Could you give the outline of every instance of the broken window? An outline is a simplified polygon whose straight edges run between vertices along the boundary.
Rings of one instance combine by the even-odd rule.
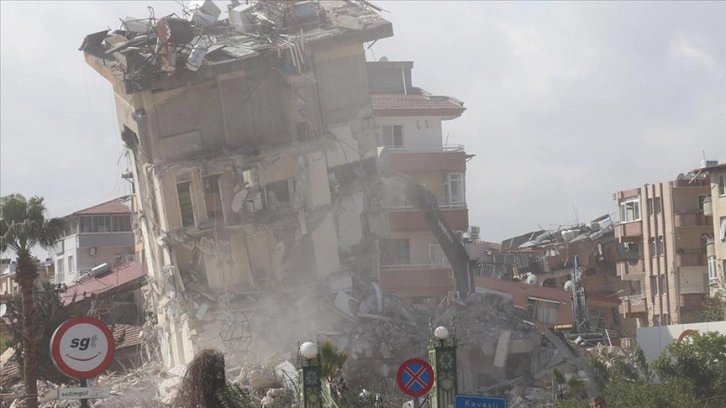
[[[556,324],[558,321],[558,312],[559,306],[558,302],[534,298],[528,298],[527,310],[532,313],[529,315],[534,321],[552,324]]]
[[[295,192],[296,187],[295,178],[288,178],[288,179],[270,183],[265,186],[267,197],[267,205],[273,208],[281,204],[289,204]]]
[[[207,216],[210,221],[221,220],[223,215],[220,189],[219,182],[220,174],[207,176],[202,178],[202,181],[204,192],[205,203],[207,211]]]
[[[403,125],[382,125],[380,128],[380,137],[381,135],[380,145],[384,146],[393,147],[403,147]]]
[[[465,203],[465,182],[463,173],[452,173],[446,175],[444,183],[445,203],[450,204],[458,204]]]
[[[191,189],[191,181],[179,183],[177,185],[177,190],[178,198],[180,209],[182,224],[185,227],[194,225],[194,218],[192,201],[190,187]]]
[[[641,219],[640,210],[640,197],[633,198],[620,202],[620,218],[621,222],[626,222],[639,220]]]
[[[261,190],[259,184],[259,176],[256,167],[242,172],[243,185],[244,207],[248,212],[254,212],[264,209],[263,204]]]
[[[410,252],[410,244],[408,239],[379,239],[380,259],[381,265],[406,265],[411,263]]]

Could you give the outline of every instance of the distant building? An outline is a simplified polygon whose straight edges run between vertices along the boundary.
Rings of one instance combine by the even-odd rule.
[[[412,61],[388,61],[384,58],[380,62],[367,62],[368,80],[377,130],[377,142],[382,155],[392,168],[419,182],[436,195],[445,220],[453,230],[463,233],[469,228],[465,177],[468,156],[462,145],[446,146],[443,139],[442,122],[460,117],[465,110],[462,102],[451,97],[433,95],[412,85]],[[423,212],[412,207],[399,191],[384,191],[384,203],[390,232],[387,237],[379,239],[378,276],[384,290],[418,301],[428,298],[437,299],[447,295],[453,288],[452,270],[424,217]]]
[[[620,222],[615,228],[616,237],[623,246],[624,260],[617,263],[617,275],[629,284],[630,295],[622,299],[621,312],[627,317],[637,318],[637,327],[642,327],[697,322],[704,300],[708,294],[708,275],[706,255],[706,246],[713,225],[710,217],[704,211],[704,205],[710,194],[710,181],[703,176],[682,175],[676,180],[646,185],[642,187],[618,192],[614,194],[620,213]]]
[[[50,251],[51,260],[55,266],[55,283],[70,285],[93,268],[104,263],[112,265],[134,260],[134,235],[132,231],[132,212],[125,198],[117,198],[73,213],[65,217],[70,227],[68,234],[61,240],[56,243]]]
[[[699,172],[708,176],[710,180],[710,194],[705,200],[703,205],[704,211],[704,215],[711,218],[713,229],[713,234],[707,242],[706,248],[708,275],[708,282],[712,292],[717,290],[726,288],[726,163],[722,164],[718,164],[718,162],[705,162],[701,169],[694,170],[694,173]]]

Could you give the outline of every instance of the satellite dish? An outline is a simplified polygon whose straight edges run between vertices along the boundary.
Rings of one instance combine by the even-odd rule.
[[[566,291],[570,291],[572,290],[573,282],[570,280],[569,280],[565,282],[564,286],[564,290]]]
[[[4,316],[7,312],[7,305],[5,304],[0,304],[0,317]]]
[[[536,275],[530,273],[527,277],[526,279],[526,283],[530,285],[537,285],[538,281],[538,279]]]

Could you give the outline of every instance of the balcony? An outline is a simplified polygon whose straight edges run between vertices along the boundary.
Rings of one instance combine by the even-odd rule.
[[[134,247],[134,236],[133,232],[128,231],[126,232],[109,232],[81,233],[77,235],[77,247],[80,248],[105,247]]]
[[[642,237],[643,233],[642,221],[636,221],[621,223],[615,226],[615,232],[616,238],[621,239],[629,239],[638,238]]]
[[[621,297],[621,302],[619,306],[619,310],[626,318],[633,317],[638,314],[647,313],[647,301],[644,294],[637,294],[635,295]]]
[[[386,291],[405,297],[424,297],[445,296],[453,289],[453,283],[451,268],[440,266],[442,265],[380,265],[380,279],[382,288]]]
[[[707,178],[697,178],[693,179],[687,178],[688,179],[677,180],[671,181],[672,187],[675,188],[691,188],[695,187],[697,188],[710,187],[710,180]]]
[[[616,266],[617,276],[624,280],[636,280],[640,279],[645,276],[645,272],[644,263],[643,259],[639,259],[635,260],[627,260],[617,261]]]
[[[679,228],[686,227],[711,227],[711,221],[703,212],[696,210],[691,210],[689,211],[680,211],[674,214],[674,219],[675,227]]]
[[[463,146],[445,146],[440,148],[387,148],[390,156],[390,165],[395,169],[403,173],[422,172],[462,173],[466,171],[466,154]]]
[[[699,266],[706,266],[707,262],[706,253],[699,251],[686,251],[681,253],[677,253],[676,258],[677,264],[682,267]]]
[[[697,293],[692,293],[690,294],[681,294],[679,300],[681,308],[688,309],[697,309],[702,307],[705,300],[706,296],[705,294]]]
[[[409,206],[400,206],[398,207],[387,207],[386,209],[390,230],[399,232],[406,231],[426,231],[430,230],[429,225],[424,216],[423,211],[417,209]],[[465,203],[459,204],[439,204],[443,217],[448,226],[455,231],[464,231],[468,229],[468,210]]]

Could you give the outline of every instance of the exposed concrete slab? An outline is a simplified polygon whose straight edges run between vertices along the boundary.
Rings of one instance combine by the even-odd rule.
[[[512,334],[510,330],[502,330],[498,341],[494,359],[494,366],[500,368],[505,368],[507,358],[509,353],[511,334]]]

